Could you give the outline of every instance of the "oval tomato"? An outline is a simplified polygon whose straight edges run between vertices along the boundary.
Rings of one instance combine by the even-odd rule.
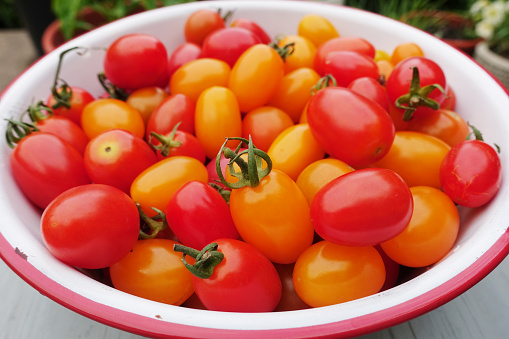
[[[137,241],[132,250],[121,260],[110,267],[109,271],[112,283],[115,288],[124,292],[143,298],[171,305],[180,305],[190,297],[194,292],[192,284],[192,275],[181,262],[181,254],[173,250],[173,246],[178,242],[166,239],[147,239]]]
[[[292,53],[285,58],[285,74],[301,68],[313,68],[314,63],[314,59],[316,52],[316,48],[312,41],[307,38],[303,36],[297,35],[287,35],[278,40],[278,45],[281,49],[290,44],[292,44],[291,51],[292,49]]]
[[[373,246],[389,239],[402,232],[409,223],[413,207],[412,196],[408,187],[401,177],[393,171],[379,168],[361,169],[342,175],[328,183],[316,194],[311,203],[310,208],[311,221],[316,232],[325,240],[345,246]]]
[[[174,130],[166,135],[160,135],[152,133],[149,142],[156,151],[158,160],[161,160],[167,157],[176,156],[188,156],[196,159],[205,164],[206,158],[205,149],[199,140],[192,134],[178,130]]]
[[[115,129],[106,131],[100,134],[90,141],[86,149],[84,159],[85,167],[89,176],[94,183],[107,184],[115,187],[129,194],[131,185],[135,178],[144,170],[157,162],[157,158],[155,153],[145,141],[141,138],[128,131],[120,129]]]
[[[331,22],[323,16],[315,14],[307,14],[300,20],[297,29],[299,35],[305,37],[314,43],[317,48],[327,41],[337,37],[339,37],[339,33]]]
[[[79,87],[74,86],[70,86],[71,91],[71,95],[69,101],[67,105],[59,103],[55,98],[53,94],[49,96],[46,102],[47,106],[51,107],[55,115],[59,116],[63,116],[69,118],[79,126],[81,126],[81,115],[84,108],[87,104],[95,100],[95,98],[87,91]],[[60,88],[56,90],[59,92],[62,90]]]
[[[138,211],[134,203],[127,194],[118,189],[108,185],[90,184],[72,188],[59,195],[50,203],[44,211],[41,218],[41,231],[43,240],[50,253],[60,260],[67,264],[81,268],[94,269],[109,267],[120,260],[131,251],[138,238],[140,225]]]
[[[377,250],[373,247],[355,247],[343,246],[326,241],[320,241],[307,249],[297,260],[293,274],[293,279],[296,292],[303,301],[313,307],[321,307],[349,301],[368,296],[379,292],[384,283],[386,274],[383,260]]]
[[[265,44],[269,44],[272,40],[265,30],[257,23],[249,19],[243,18],[238,18],[234,20],[233,20],[231,24],[232,27],[239,27],[250,30],[252,32],[257,36],[261,43]]]
[[[198,59],[202,57],[202,50],[200,46],[194,43],[189,42],[185,42],[176,47],[171,54],[168,61],[168,71],[170,79],[173,75],[175,71],[183,65],[191,61]]]
[[[294,264],[274,264],[275,267],[280,277],[282,285],[282,291],[281,298],[277,306],[274,311],[290,311],[310,308],[296,293],[293,281],[293,276]]]
[[[168,224],[172,231],[182,243],[183,245],[195,248],[202,248],[214,241],[221,238],[239,239],[239,235],[231,216],[229,206],[219,192],[206,183],[198,181],[190,181],[177,190],[170,201],[165,211]]]
[[[202,47],[202,56],[205,58],[211,58],[221,60],[227,63],[231,67],[233,67],[238,58],[249,48],[256,44],[261,43],[258,37],[251,31],[240,27],[225,27],[209,34],[204,41]]]
[[[403,232],[392,239],[382,243],[381,246],[385,253],[393,260],[404,266],[413,267],[424,267],[435,263],[444,257],[452,248],[457,237],[460,222],[458,211],[452,200],[443,192],[435,188],[424,186],[417,186],[410,188],[412,193],[414,204],[413,213],[410,222]]]
[[[168,77],[167,65],[168,59],[166,48],[162,42],[152,35],[138,33],[124,35],[113,42],[107,49],[103,62],[104,72],[108,80],[117,87],[127,90],[132,90],[146,87],[155,86],[166,87],[169,78]]]
[[[141,88],[132,92],[126,100],[126,103],[136,109],[141,115],[145,125],[148,123],[150,117],[153,112],[169,95],[165,90],[159,87],[152,86],[152,87]]]
[[[323,60],[323,64],[319,66],[323,71],[323,73],[332,75],[336,80],[338,86],[347,87],[349,86],[351,82],[357,79],[367,77],[372,78],[377,80],[379,77],[378,67],[371,57],[365,55],[354,51],[334,51],[328,53]]]
[[[152,132],[164,135],[170,133],[178,123],[180,130],[194,135],[195,111],[195,103],[187,96],[183,94],[173,94],[168,97],[154,110],[149,119],[146,127],[145,138],[148,141]]]
[[[349,89],[338,87],[327,87],[316,92],[310,100],[307,110],[307,120],[312,133],[315,138],[326,153],[353,166],[365,166],[382,158],[389,150],[394,139],[395,128],[392,120],[384,109],[377,103]]]
[[[219,12],[208,9],[200,9],[192,13],[186,20],[184,27],[184,36],[187,42],[191,42],[201,46],[201,45],[206,37],[208,35],[214,31],[225,27],[225,23]]]
[[[388,112],[390,108],[389,100],[385,89],[378,80],[372,77],[361,77],[354,80],[349,83],[348,88],[378,103]]]

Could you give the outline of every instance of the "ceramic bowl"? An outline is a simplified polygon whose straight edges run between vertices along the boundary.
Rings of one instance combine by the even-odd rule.
[[[471,58],[432,36],[409,26],[378,15],[346,7],[312,1],[206,1],[173,6],[135,15],[104,26],[77,38],[38,60],[12,83],[2,94],[0,109],[2,119],[19,116],[32,100],[44,99],[48,97],[60,51],[75,46],[105,47],[123,34],[141,32],[156,35],[170,50],[184,41],[183,28],[186,17],[199,8],[234,10],[235,16],[254,19],[273,36],[280,34],[295,34],[298,23],[303,16],[310,13],[322,15],[331,21],[342,36],[359,36],[367,39],[379,49],[391,52],[396,45],[403,42],[417,42],[428,56],[444,68],[447,79],[457,95],[456,111],[482,131],[486,142],[498,144],[502,148],[501,158],[504,180],[498,195],[485,207],[474,209],[460,209],[461,230],[455,246],[444,259],[396,287],[368,297],[332,306],[294,311],[253,314],[208,311],[167,305],[146,300],[116,290],[71,267],[67,266],[51,256],[43,245],[39,229],[40,212],[29,203],[16,186],[9,169],[9,155],[11,151],[4,142],[0,147],[0,212],[2,219],[0,226],[0,253],[5,262],[28,283],[43,294],[68,308],[97,321],[124,330],[151,337],[272,337],[347,337],[365,334],[404,322],[440,306],[461,294],[489,274],[505,257],[509,250],[509,181],[505,179],[509,178],[509,96],[501,85]],[[103,93],[95,75],[102,70],[103,51],[96,50],[83,56],[68,54],[61,76],[70,83],[85,88],[97,95]],[[1,123],[1,133],[5,133],[5,123]]]

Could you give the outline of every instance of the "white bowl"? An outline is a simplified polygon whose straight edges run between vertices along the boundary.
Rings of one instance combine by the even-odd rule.
[[[273,36],[283,33],[295,35],[298,23],[305,14],[316,13],[328,18],[343,36],[361,36],[372,42],[376,48],[390,52],[397,44],[410,41],[418,43],[427,55],[441,65],[457,96],[457,112],[482,131],[487,142],[498,144],[503,151],[500,155],[505,178],[498,194],[487,206],[477,209],[460,209],[461,230],[455,247],[443,260],[414,278],[394,288],[372,296],[341,304],[326,307],[287,312],[252,314],[213,312],[166,305],[135,297],[109,287],[62,263],[50,255],[43,244],[39,230],[39,212],[30,205],[15,185],[8,165],[10,150],[4,143],[0,148],[0,213],[2,217],[0,228],[0,255],[15,272],[36,289],[53,300],[81,314],[108,325],[139,334],[154,337],[295,337],[326,336],[345,337],[364,334],[398,324],[427,312],[453,299],[481,280],[503,260],[509,251],[509,182],[509,133],[509,97],[499,83],[467,56],[429,35],[411,27],[384,17],[355,9],[315,2],[295,1],[214,1],[178,5],[136,15],[107,25],[75,39],[40,59],[13,82],[3,93],[0,109],[2,119],[20,115],[32,100],[44,99],[48,96],[60,52],[72,46],[107,46],[122,34],[140,32],[155,35],[164,42],[169,51],[183,41],[183,25],[188,15],[200,8],[235,10],[235,17],[244,17],[256,20]],[[102,70],[103,51],[95,50],[84,56],[68,54],[61,76],[70,83],[87,89],[97,96],[103,91],[96,79],[96,74]],[[5,123],[0,132],[5,133]]]

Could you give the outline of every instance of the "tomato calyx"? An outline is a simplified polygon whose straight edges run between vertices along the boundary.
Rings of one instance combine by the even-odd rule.
[[[222,197],[226,202],[228,204],[229,204],[231,192],[231,190],[224,187],[214,182],[212,182],[208,184],[208,185],[215,189]]]
[[[109,81],[104,72],[102,72],[97,75],[99,81],[101,85],[105,90],[110,98],[117,99],[124,101],[126,101],[129,95],[125,90],[116,86],[112,83]]]
[[[423,106],[436,110],[440,108],[440,106],[438,102],[428,97],[433,90],[438,89],[446,96],[446,90],[439,84],[433,84],[422,87],[421,88],[418,67],[411,67],[413,72],[409,90],[409,93],[403,95],[396,100],[395,105],[398,108],[405,110],[403,118],[404,121],[408,121],[412,119],[414,113],[418,107]]]
[[[272,162],[267,153],[255,147],[250,136],[249,135],[249,140],[239,137],[234,137],[226,138],[217,155],[216,160],[216,170],[221,183],[225,186],[231,189],[236,189],[248,186],[255,187],[259,185],[261,179],[268,175],[272,168]],[[231,183],[226,180],[222,172],[220,164],[221,155],[230,160],[227,164],[227,168],[230,174],[238,179],[236,183]],[[242,143],[241,142],[235,151],[227,147],[226,144],[229,140],[239,140],[249,145],[247,149],[240,151]],[[247,162],[241,158],[242,155],[247,153],[248,157]],[[235,170],[234,164],[238,165],[240,169],[240,172]],[[265,160],[267,166],[263,168],[263,160]]]
[[[326,74],[318,80],[317,84],[312,87],[311,90],[311,95],[313,95],[320,90],[325,88],[328,87],[335,87],[337,86],[337,82],[335,78],[332,74]]]
[[[21,117],[23,117],[25,113],[26,114],[28,115],[31,122],[36,123],[37,123],[54,115],[53,112],[52,108],[43,103],[43,101],[39,101],[39,102],[35,104],[31,104]]]
[[[169,227],[164,213],[160,210],[156,208],[151,207],[157,214],[152,218],[147,215],[142,209],[140,204],[136,202],[136,206],[142,222],[140,226],[139,239],[152,239],[156,237],[158,233]]]
[[[167,157],[169,154],[172,148],[177,148],[181,146],[182,142],[175,139],[175,135],[179,126],[182,122],[178,122],[172,130],[168,136],[165,136],[152,131],[149,136],[149,144],[154,150],[159,151],[162,156]],[[152,138],[156,139],[160,144],[154,144]]]
[[[283,61],[286,61],[287,58],[294,53],[295,49],[295,43],[293,42],[287,44],[283,46],[279,46],[279,38],[276,38],[276,41],[270,42],[268,45],[272,48],[279,54]]]
[[[186,268],[194,275],[199,278],[203,279],[207,279],[211,277],[213,273],[214,268],[224,260],[224,254],[218,251],[218,244],[214,242],[204,247],[201,251],[179,244],[174,244],[173,250],[176,252],[180,252],[183,253],[182,261]],[[186,260],[187,254],[196,260],[194,265],[189,264]]]
[[[475,140],[479,141],[484,142],[484,138],[483,138],[482,134],[479,129],[467,122],[467,124],[472,130],[472,132],[471,133],[467,135],[466,140]],[[501,153],[501,149],[499,145],[495,144],[494,145],[496,150],[499,154]],[[474,137],[474,139],[471,139],[472,134]]]
[[[20,141],[32,133],[40,130],[33,124],[12,119],[5,119],[8,123],[6,129],[6,133],[5,135],[8,146],[13,149]]]

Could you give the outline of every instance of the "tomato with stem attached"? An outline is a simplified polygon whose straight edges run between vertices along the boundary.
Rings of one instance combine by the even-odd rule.
[[[153,86],[149,87],[141,88],[130,93],[126,101],[129,105],[136,109],[141,115],[145,124],[147,124],[152,113],[169,95],[165,90],[159,87]]]
[[[195,127],[194,128],[195,119],[195,103],[191,98],[184,94],[171,94],[154,110],[149,119],[146,126],[145,139],[149,140],[152,132],[164,135],[170,133],[178,123],[180,130],[194,135]]]
[[[187,42],[191,42],[201,46],[204,40],[208,35],[216,30],[220,29],[225,27],[225,20],[221,17],[221,13],[219,11],[215,11],[208,9],[201,9],[192,13],[186,20],[184,26],[184,36]]]

